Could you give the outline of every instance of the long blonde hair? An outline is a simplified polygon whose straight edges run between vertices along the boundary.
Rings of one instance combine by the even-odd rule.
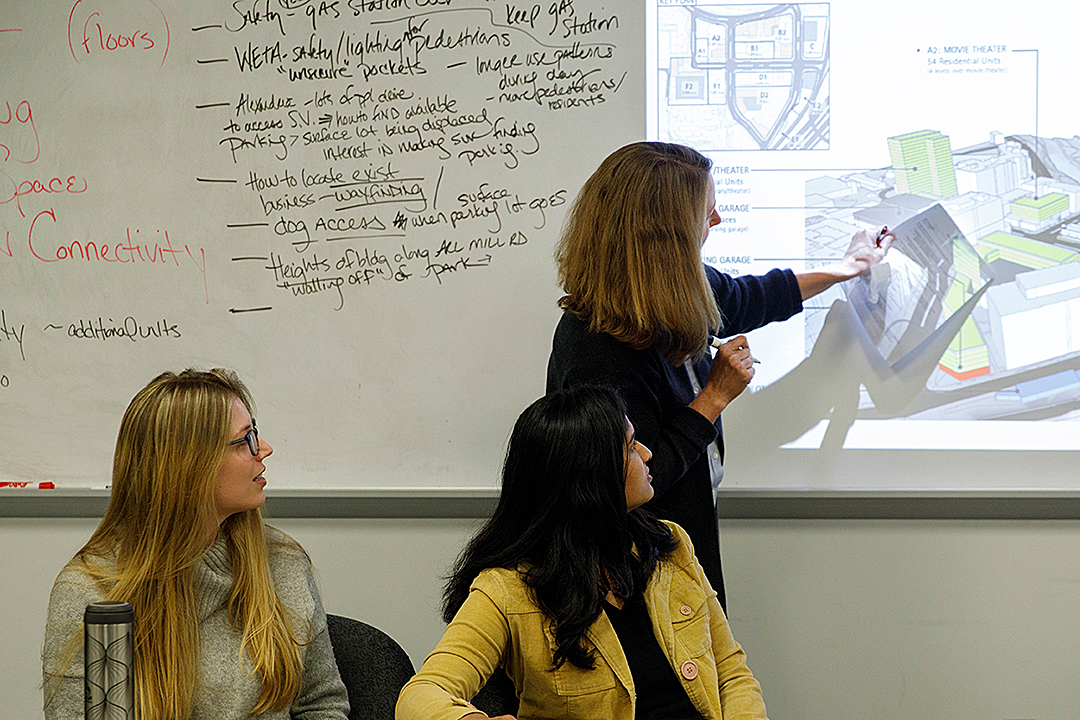
[[[560,282],[566,294],[559,301],[560,307],[587,322],[591,330],[607,334],[638,349],[654,347],[675,364],[705,350],[709,332],[719,332],[721,317],[701,263],[700,248],[706,221],[707,191],[711,161],[691,148],[670,143],[640,142],[622,147],[607,157],[583,186],[571,208],[555,254]]]
[[[133,398],[122,420],[114,456],[111,500],[101,524],[68,566],[84,573],[106,590],[104,599],[130,602],[135,609],[135,691],[137,714],[142,720],[163,720],[189,717],[198,684],[199,635],[194,580],[195,569],[207,548],[207,529],[218,521],[213,489],[232,430],[233,401],[238,397],[251,412],[252,402],[248,390],[232,371],[217,369],[206,372],[193,370],[159,375]],[[302,664],[297,637],[270,579],[268,538],[259,508],[230,516],[221,524],[234,576],[229,599],[229,620],[242,631],[241,657],[245,649],[262,683],[262,691],[253,713],[288,708],[302,686]],[[81,628],[69,643],[63,668],[70,664],[81,640]],[[58,686],[63,669],[45,681]],[[299,546],[287,538],[276,541]]]

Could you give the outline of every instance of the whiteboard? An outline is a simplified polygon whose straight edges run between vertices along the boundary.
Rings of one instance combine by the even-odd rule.
[[[441,0],[249,0],[195,4],[163,0],[14,1],[0,8],[0,333],[0,479],[89,488],[107,483],[116,426],[130,397],[163,368],[234,367],[255,392],[260,427],[277,452],[267,465],[270,491],[493,490],[509,430],[521,409],[542,393],[558,295],[551,255],[567,205],[590,172],[617,146],[647,137],[689,143],[712,157],[721,222],[703,247],[703,260],[732,275],[814,267],[838,257],[853,231],[903,222],[940,205],[964,236],[932,325],[942,326],[969,300],[968,315],[909,406],[875,404],[865,337],[872,296],[902,307],[904,279],[917,278],[917,254],[898,241],[885,285],[855,280],[809,301],[803,314],[750,334],[758,366],[752,387],[725,411],[726,488],[921,489],[1076,488],[1070,460],[1080,444],[1080,288],[1080,146],[1073,34],[1080,8],[1021,14],[1005,3],[913,2],[887,10],[861,2],[737,4],[672,0],[627,4],[580,0],[534,3]],[[971,281],[951,296],[958,272],[994,278],[988,290]]]
[[[235,369],[254,393],[260,430],[276,449],[266,472],[270,489],[494,487],[512,420],[544,390],[544,370],[558,313],[552,253],[566,207],[583,181],[611,150],[643,136],[642,12],[585,0],[543,6],[440,0],[251,0],[191,3],[178,0],[16,0],[0,8],[0,344],[0,481],[52,481],[62,488],[108,484],[112,450],[122,412],[134,393],[162,370],[221,366]]]

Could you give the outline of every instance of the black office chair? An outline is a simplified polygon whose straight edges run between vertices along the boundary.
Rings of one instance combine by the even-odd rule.
[[[394,710],[401,688],[414,674],[414,668],[408,655],[394,639],[379,629],[355,619],[327,614],[329,634],[341,678],[347,690],[350,704],[349,720],[394,720]]]
[[[471,701],[473,705],[486,714],[492,717],[503,715],[517,715],[519,704],[515,688],[512,681],[500,666],[490,677],[486,684],[481,688]]]

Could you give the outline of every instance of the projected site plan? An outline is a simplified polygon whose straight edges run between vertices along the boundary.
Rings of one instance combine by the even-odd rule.
[[[688,144],[704,152],[719,150],[792,150],[829,148],[829,9],[828,3],[769,5],[680,4],[671,0],[659,0],[655,9],[655,54],[656,61],[655,124],[657,139]]]
[[[911,396],[893,400],[889,409],[874,401],[873,382],[860,404],[860,417],[903,417],[926,420],[1006,420],[1072,419],[1080,416],[1080,257],[1080,138],[1045,138],[992,132],[984,143],[952,149],[949,136],[935,129],[922,129],[887,138],[892,168],[810,178],[806,184],[806,249],[809,257],[831,258],[842,252],[855,228],[887,225],[898,230],[896,243],[882,267],[865,280],[848,282],[841,296],[851,304],[882,360],[894,369],[902,363],[909,372],[914,348],[952,317],[952,326],[939,334],[936,348],[923,343],[924,369]],[[813,347],[825,313],[818,311],[807,322],[807,347]]]

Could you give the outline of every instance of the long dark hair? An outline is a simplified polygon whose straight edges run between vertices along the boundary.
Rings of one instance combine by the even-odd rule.
[[[624,403],[614,391],[599,387],[581,386],[552,393],[534,402],[519,417],[513,430],[503,468],[501,497],[493,515],[462,552],[451,573],[444,594],[443,618],[449,622],[467,598],[471,583],[482,570],[496,567],[521,569],[538,605],[552,622],[556,645],[553,662],[555,668],[568,661],[581,668],[594,667],[594,652],[584,645],[584,634],[601,613],[601,601],[608,591],[624,599],[644,587],[660,559],[678,546],[668,528],[640,507],[627,514],[625,488],[627,418]]]

